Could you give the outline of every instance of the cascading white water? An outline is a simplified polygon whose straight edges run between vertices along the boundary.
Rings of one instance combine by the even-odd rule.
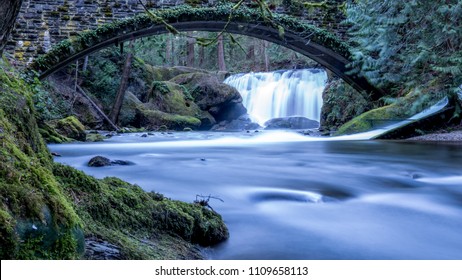
[[[297,70],[278,71],[266,73],[256,73],[238,74],[229,77],[223,82],[234,87],[239,91],[243,99],[243,103],[246,108],[252,120],[262,125],[268,120],[273,118],[293,116],[300,116],[319,121],[321,109],[323,103],[322,94],[327,82],[327,72],[321,69],[303,69]]]

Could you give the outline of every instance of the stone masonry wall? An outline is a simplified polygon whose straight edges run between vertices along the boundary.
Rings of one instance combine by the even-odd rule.
[[[144,11],[138,0],[24,0],[23,4],[14,29],[9,42],[6,48],[6,52],[15,58],[15,59],[21,66],[29,63],[40,54],[44,54],[56,43],[76,35],[83,31],[93,29],[98,25],[110,22],[115,20],[133,16]],[[216,5],[216,2],[223,2],[223,0],[142,0],[150,8],[167,8],[183,4],[200,5],[207,6],[212,5]],[[319,21],[319,16],[313,15],[307,17],[306,13],[297,15],[304,17],[312,23]],[[286,13],[284,7],[276,9],[276,12]],[[249,0],[250,5],[252,1]]]

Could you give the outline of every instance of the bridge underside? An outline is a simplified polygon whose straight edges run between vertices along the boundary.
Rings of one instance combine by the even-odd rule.
[[[293,32],[287,25],[283,25],[284,29],[284,33],[281,37],[280,30],[272,24],[269,24],[261,21],[251,22],[245,22],[234,20],[228,23],[226,16],[222,16],[223,20],[186,20],[181,23],[182,17],[177,15],[176,22],[169,22],[169,24],[179,31],[199,31],[220,32],[225,29],[229,33],[244,35],[268,41],[278,44],[293,50],[312,59],[341,78],[357,90],[368,92],[373,100],[377,100],[384,95],[382,92],[370,84],[365,78],[354,75],[347,74],[347,66],[350,62],[345,56],[349,55],[349,51],[345,47],[343,42],[334,42],[334,47],[329,48],[310,39],[318,37],[312,35],[310,36],[305,32]],[[69,41],[57,47],[59,51],[53,54],[53,51],[38,59],[32,64],[32,68],[40,73],[40,79],[42,79],[83,57],[112,45],[116,45],[128,40],[168,33],[168,31],[163,24],[156,24],[151,21],[148,27],[140,28],[132,28],[131,30],[119,29],[112,35],[105,39],[97,41],[91,44],[83,44],[82,42],[77,46],[72,46],[73,42]],[[327,38],[326,42],[332,42],[333,38]],[[77,50],[80,46],[81,50]]]

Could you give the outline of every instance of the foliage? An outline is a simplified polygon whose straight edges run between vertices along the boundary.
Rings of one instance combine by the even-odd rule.
[[[444,0],[430,1],[418,0],[404,1],[392,0],[388,1],[372,0],[358,0],[348,6],[347,10],[348,18],[347,23],[351,25],[350,33],[352,42],[354,45],[352,70],[363,75],[375,84],[390,91],[396,96],[415,88],[438,84],[443,92],[449,92],[462,83],[462,24],[456,24],[462,22],[462,2],[455,0],[448,1]]]
[[[158,244],[152,245],[165,238],[162,234],[166,233],[179,236],[185,240],[208,246],[228,238],[228,232],[220,216],[216,213],[194,204],[170,200],[156,193],[146,193],[139,186],[130,184],[114,177],[109,177],[102,180],[98,180],[68,166],[54,164],[53,172],[68,194],[75,200],[77,212],[84,222],[87,235],[95,235],[121,247],[124,258],[178,258],[175,251]],[[143,250],[131,248],[132,244],[147,247]],[[156,240],[156,242],[140,244],[139,240]],[[176,246],[186,246],[184,241],[178,240]],[[159,254],[164,250],[168,251],[165,255]]]
[[[33,89],[12,70],[2,64],[0,68],[0,253],[1,259],[76,259],[82,256],[84,248],[84,234],[96,236],[119,246],[124,258],[146,259],[151,258],[161,259],[200,258],[198,251],[193,247],[192,242],[207,246],[214,244],[228,238],[228,231],[220,215],[201,206],[166,199],[158,194],[148,194],[139,187],[114,178],[98,180],[70,167],[52,163],[52,157],[38,131],[32,99]],[[75,122],[71,119],[65,123]]]
[[[34,92],[33,96],[34,106],[36,110],[36,115],[37,119],[40,123],[51,120],[63,118],[70,110],[69,105],[64,102],[64,100],[57,98],[50,93],[51,88],[46,84],[42,84],[36,77],[33,82],[32,87]]]
[[[363,113],[368,110],[372,109],[372,104],[368,97],[363,93],[357,91],[340,79],[336,79],[328,84],[323,95],[323,104],[320,123],[322,129],[335,130],[340,126],[351,120],[353,118]]]
[[[70,258],[78,258],[82,241],[77,242],[79,229],[81,221],[74,211],[71,203],[65,197],[59,185],[50,170],[52,162],[51,157],[44,143],[39,134],[35,118],[32,98],[33,92],[32,86],[21,79],[15,71],[2,63],[0,70],[0,202],[0,231],[3,235],[0,239],[0,255],[1,259]]]
[[[116,93],[119,86],[121,73],[121,64],[124,60],[115,47],[104,50],[98,53],[98,57],[90,57],[89,64],[90,68],[86,73],[82,73],[84,78],[83,80],[82,87],[85,87],[90,92],[103,104],[103,108],[112,108],[112,104],[115,98]]]

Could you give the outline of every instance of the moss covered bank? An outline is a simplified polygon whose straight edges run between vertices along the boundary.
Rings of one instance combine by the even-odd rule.
[[[86,238],[95,238],[106,241],[120,248],[120,259],[169,259],[202,258],[195,243],[205,246],[213,245],[228,238],[228,231],[220,215],[199,205],[169,200],[158,194],[144,192],[140,187],[126,183],[116,178],[109,178],[98,180],[72,168],[54,163],[50,154],[40,134],[36,121],[32,98],[33,92],[29,84],[19,78],[15,72],[2,62],[0,72],[0,259],[83,259]]]

